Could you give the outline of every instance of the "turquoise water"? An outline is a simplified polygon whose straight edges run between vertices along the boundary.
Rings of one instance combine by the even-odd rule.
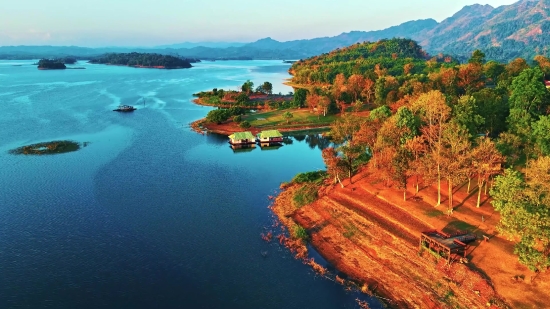
[[[31,61],[0,61],[0,308],[357,308],[355,300],[358,294],[345,292],[342,287],[315,275],[276,243],[265,243],[260,237],[273,223],[268,196],[275,193],[281,182],[290,180],[296,173],[324,168],[315,136],[296,137],[292,144],[270,151],[232,152],[225,137],[214,135],[203,136],[192,132],[188,123],[204,116],[210,109],[192,104],[192,93],[213,88],[235,89],[249,78],[257,84],[267,81],[273,82],[275,93],[293,91],[282,84],[289,66],[278,61],[236,61],[200,63],[190,70],[153,70],[77,63],[86,70],[38,71]],[[10,149],[28,144],[61,139],[90,143],[77,152],[48,156],[17,156],[7,153]],[[120,104],[132,104],[139,109],[133,113],[116,113],[111,110]]]

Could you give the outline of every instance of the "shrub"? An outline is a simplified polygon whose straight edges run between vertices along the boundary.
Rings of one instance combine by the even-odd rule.
[[[297,174],[292,180],[292,182],[297,183],[315,182],[317,183],[323,180],[327,176],[327,172],[325,171],[312,171],[314,172],[309,172],[301,173]]]
[[[238,123],[239,123],[243,120],[242,119],[241,115],[235,115],[237,116],[233,116],[233,122]]]
[[[299,225],[294,225],[292,231],[292,236],[296,238],[301,239],[304,241],[308,241],[309,240],[309,236],[306,229]]]
[[[239,126],[244,129],[250,128],[251,126],[251,125],[248,121],[244,120],[246,121],[242,121]]]
[[[314,184],[308,183],[296,190],[293,197],[293,201],[296,208],[300,208],[306,205],[314,202],[318,197],[318,186]]]

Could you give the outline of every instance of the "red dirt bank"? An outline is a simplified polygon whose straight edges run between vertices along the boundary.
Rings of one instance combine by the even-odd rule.
[[[277,198],[272,209],[285,226],[290,227],[296,222],[308,230],[312,245],[334,266],[354,279],[364,283],[372,290],[393,300],[388,306],[400,308],[509,308],[508,304],[515,308],[549,308],[550,275],[542,273],[536,277],[518,262],[512,251],[513,244],[495,235],[494,225],[499,221],[498,216],[488,204],[475,209],[475,198],[469,198],[464,189],[459,189],[455,196],[456,201],[461,202],[461,206],[456,209],[453,218],[436,212],[431,201],[435,195],[432,188],[426,188],[414,199],[402,200],[403,192],[382,186],[365,171],[354,177],[354,184],[345,183],[347,188],[336,186],[323,189],[319,200],[298,210],[293,207],[291,201],[294,187],[290,187]],[[476,241],[467,252],[468,264],[453,263],[449,267],[442,258],[438,260],[427,251],[419,252],[418,244],[420,232],[431,229],[444,229],[463,225],[469,221],[478,236],[485,235],[490,238],[489,242]],[[414,193],[412,187],[408,193],[411,198]],[[485,219],[483,224],[480,219],[483,213]],[[447,206],[440,206],[441,211]]]

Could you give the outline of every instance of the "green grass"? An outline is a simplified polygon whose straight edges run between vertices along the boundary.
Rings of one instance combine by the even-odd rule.
[[[425,215],[432,218],[434,217],[438,217],[444,215],[444,213],[442,211],[435,209],[431,210],[428,210],[424,212],[424,216]]]
[[[472,232],[478,229],[477,228],[477,227],[467,223],[459,220],[454,220],[456,221],[449,222],[445,228],[444,227],[443,232],[450,233],[458,231],[467,231]]]
[[[293,197],[293,201],[296,208],[300,208],[306,205],[314,202],[318,197],[318,191],[319,187],[317,185],[310,183],[308,183],[303,185],[303,186],[296,190]]]
[[[332,124],[339,117],[335,115],[317,116],[308,109],[302,108],[303,109],[279,110],[249,114],[242,118],[249,121],[253,127],[267,127],[278,126],[285,127],[315,125],[315,126],[328,125]],[[288,111],[293,114],[293,118],[289,120],[289,124],[283,116],[283,114]]]
[[[292,180],[292,182],[297,183],[305,183],[309,182],[314,183],[321,183],[327,176],[327,172],[325,171],[312,171],[314,172],[309,172],[301,173],[297,174]]]
[[[307,242],[309,240],[309,236],[306,229],[301,226],[296,224],[296,225],[293,226],[292,232],[292,236],[295,238],[302,239],[302,240]]]

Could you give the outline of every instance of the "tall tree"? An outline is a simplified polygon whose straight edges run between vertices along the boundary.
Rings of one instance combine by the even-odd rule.
[[[454,209],[453,200],[453,192],[454,184],[462,181],[465,179],[467,171],[466,170],[470,164],[470,157],[469,155],[471,146],[468,135],[467,130],[454,121],[450,121],[445,127],[442,136],[442,144],[440,158],[441,166],[440,170],[442,175],[446,178],[448,186],[448,215],[452,214]]]
[[[539,116],[546,112],[549,102],[549,93],[544,84],[544,75],[538,67],[523,70],[513,81],[511,86],[510,104],[510,114],[508,118],[508,122],[510,126],[510,131],[520,137],[525,142],[529,136],[532,122],[537,120]]]
[[[305,89],[301,88],[297,88],[294,92],[294,105],[300,108],[306,106],[306,100],[308,93],[309,92]]]
[[[262,86],[263,91],[270,95],[271,95],[273,91],[273,87],[272,83],[271,83],[267,81],[263,83]]]
[[[489,138],[482,138],[478,144],[473,150],[471,155],[472,161],[472,165],[477,175],[478,194],[476,207],[480,208],[481,194],[484,184],[485,186],[491,177],[500,173],[501,171],[501,166],[504,161],[502,154],[498,151],[494,142]]]
[[[493,199],[492,203],[496,210],[500,212],[501,219],[497,228],[502,233],[512,239],[521,239],[516,245],[514,251],[519,257],[519,261],[534,271],[545,271],[550,265],[550,157],[541,157],[528,163],[525,176],[515,170],[509,169],[501,176],[497,176],[493,187],[490,192]]]
[[[353,99],[354,102],[358,100],[359,99],[361,94],[365,87],[365,80],[363,76],[358,74],[353,74],[348,78],[347,87],[348,92],[352,95]]]
[[[375,83],[372,79],[368,78],[365,78],[364,85],[364,89],[363,89],[361,94],[366,100],[366,102],[367,104],[372,102],[372,100],[371,99],[374,94],[374,89]]]
[[[444,127],[451,115],[451,108],[446,104],[446,100],[442,93],[438,91],[431,91],[422,95],[413,103],[413,108],[418,111],[425,125],[422,129],[423,134],[425,135],[429,150],[429,156],[437,172],[438,196],[437,206],[441,205],[441,169],[442,159],[441,155],[442,149],[442,138]]]

